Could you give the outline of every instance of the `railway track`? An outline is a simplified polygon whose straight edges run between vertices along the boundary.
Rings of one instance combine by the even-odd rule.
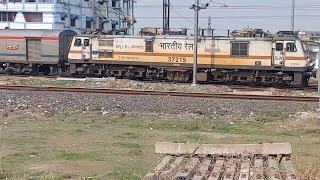
[[[74,88],[52,87],[26,86],[9,86],[1,85],[0,90],[6,90],[25,91],[58,92],[82,93],[95,93],[106,94],[129,95],[153,96],[172,96],[179,97],[202,98],[206,98],[227,99],[231,99],[254,100],[261,100],[282,101],[286,101],[309,102],[317,102],[320,100],[316,97],[292,96],[277,96],[255,95],[229,94],[224,94],[218,93],[214,94],[206,93],[189,93],[185,92],[165,91],[153,91],[131,90],[109,89],[87,88]]]
[[[277,87],[265,86],[258,86],[238,85],[227,85],[221,82],[206,82],[208,83],[203,82],[199,82],[200,85],[207,85],[222,86],[226,86],[230,88],[231,90],[246,91],[261,91],[265,90],[269,88],[273,88],[281,90],[303,91],[310,92],[317,92],[318,90],[318,85],[316,84],[309,84],[311,85],[305,87],[295,86],[281,86]],[[177,82],[162,80],[136,80],[139,82],[147,83],[152,83],[171,84],[190,84],[190,82]],[[41,75],[40,77],[51,79],[55,79],[60,77],[61,79],[65,78],[67,79],[71,78],[80,80],[86,78],[81,77],[63,76],[54,76],[56,75],[47,76]],[[8,77],[20,77],[25,78],[32,77],[34,76],[26,75],[12,75]],[[0,73],[0,77],[6,77],[9,75],[1,74]]]

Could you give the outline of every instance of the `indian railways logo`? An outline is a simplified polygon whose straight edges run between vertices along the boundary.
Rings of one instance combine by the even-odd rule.
[[[6,44],[6,49],[9,50],[19,50],[19,45],[17,44]]]

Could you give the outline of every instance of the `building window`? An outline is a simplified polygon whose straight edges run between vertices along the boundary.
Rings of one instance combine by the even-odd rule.
[[[117,6],[117,1],[116,0],[112,0],[112,8],[116,8]]]
[[[92,21],[86,21],[86,27],[87,29],[91,29],[92,27]]]
[[[151,40],[146,40],[146,44],[145,42],[146,46],[146,47],[145,51],[148,52],[153,52],[153,41]]]
[[[94,20],[94,18],[92,17],[86,17],[86,27],[87,29],[91,29],[92,27],[92,23]]]
[[[70,17],[70,26],[72,27],[76,27],[76,21],[78,18],[78,16],[73,14],[71,14]]]
[[[276,43],[276,51],[283,51],[284,45],[283,47],[283,43]]]
[[[75,27],[76,25],[76,19],[71,19],[70,21],[70,25],[71,27]]]
[[[116,29],[116,25],[114,24],[112,24],[112,30]]]
[[[248,54],[249,44],[246,42],[232,42],[231,45],[232,49],[231,47],[231,55],[234,56],[248,56],[249,52]]]
[[[0,21],[7,22],[14,22],[16,17],[17,12],[0,12]]]
[[[23,14],[26,21],[27,22],[43,22],[43,13],[33,12],[24,12]]]
[[[287,43],[286,46],[286,51],[289,52],[297,52],[296,44],[293,42],[289,42],[291,43]]]
[[[54,0],[39,0],[40,3],[54,3]],[[62,0],[58,0],[58,3],[62,3],[60,1]]]

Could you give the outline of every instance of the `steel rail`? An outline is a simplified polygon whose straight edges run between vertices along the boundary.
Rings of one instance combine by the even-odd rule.
[[[233,94],[211,93],[190,93],[186,92],[166,91],[150,91],[134,90],[112,89],[85,88],[75,88],[55,87],[51,87],[29,86],[9,86],[1,85],[0,90],[28,91],[49,92],[58,92],[81,93],[93,93],[106,94],[129,95],[133,95],[156,96],[169,96],[182,97],[205,98],[228,99],[256,100],[280,101],[286,101],[309,102],[318,102],[318,97],[291,96],[279,96],[257,95],[251,95]]]

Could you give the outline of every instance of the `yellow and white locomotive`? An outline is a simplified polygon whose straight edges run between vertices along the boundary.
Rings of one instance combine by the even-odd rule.
[[[315,59],[311,59],[308,43],[301,40],[296,36],[292,35],[278,35],[262,37],[199,37],[199,43],[198,66],[199,80],[204,81],[224,81],[231,84],[239,82],[246,82],[252,84],[289,84],[291,83],[303,85],[307,84],[314,68]],[[193,53],[194,45],[192,36],[131,36],[109,35],[78,35],[74,37],[69,53],[68,60],[72,74],[86,74],[102,76],[109,76],[133,78],[162,78],[170,80],[189,81],[192,77]]]

